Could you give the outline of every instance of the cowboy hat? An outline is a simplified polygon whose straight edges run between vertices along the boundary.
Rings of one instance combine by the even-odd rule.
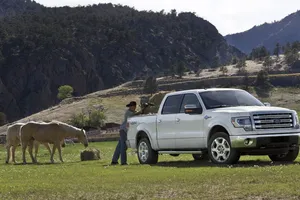
[[[125,106],[127,107],[136,106],[137,105],[135,101],[131,101],[130,103]]]

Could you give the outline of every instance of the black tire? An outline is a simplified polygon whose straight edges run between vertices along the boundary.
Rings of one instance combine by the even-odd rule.
[[[299,151],[299,147],[297,147],[293,150],[290,150],[287,154],[277,155],[269,155],[269,157],[272,161],[277,162],[292,162],[298,157]]]
[[[209,140],[208,143],[208,154],[210,158],[211,161],[216,164],[235,164],[239,161],[240,157],[240,153],[235,149],[231,148],[231,144],[230,139],[227,133],[222,132],[218,132],[214,134],[213,134]],[[215,146],[217,141],[219,142],[223,142],[226,143],[218,146]],[[217,159],[217,157],[216,157],[219,152],[221,154],[221,155],[222,159]],[[227,154],[222,154],[221,153],[225,153],[223,152],[227,150],[228,151]],[[215,150],[217,151],[212,151],[213,148],[217,149]]]
[[[181,154],[170,154],[170,156],[177,157]]]
[[[208,154],[209,153],[204,153],[202,154],[192,154],[193,157],[195,161],[206,160],[210,160],[210,158]]]
[[[148,138],[141,138],[138,142],[137,149],[137,153],[138,159],[140,164],[156,164],[158,161],[158,155],[157,151],[153,150],[150,143]],[[148,150],[148,155],[144,153],[146,153],[146,151],[142,152],[142,148],[143,146],[144,150]]]

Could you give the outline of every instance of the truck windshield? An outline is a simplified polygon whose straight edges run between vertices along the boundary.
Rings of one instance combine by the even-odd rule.
[[[224,90],[222,91],[211,91],[201,92],[200,95],[207,109],[211,109],[225,107],[247,106],[264,106],[264,104],[257,99],[246,91],[236,90]]]

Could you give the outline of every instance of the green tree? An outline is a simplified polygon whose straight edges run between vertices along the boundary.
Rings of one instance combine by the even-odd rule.
[[[220,66],[220,71],[224,74],[222,75],[226,75],[228,72],[228,70],[226,66],[222,66],[221,68]]]
[[[246,67],[246,60],[244,59],[240,59],[236,65],[235,67],[237,68],[240,73],[241,69]]]
[[[203,70],[204,69],[199,68],[196,73],[195,76],[198,77],[199,77]]]
[[[238,59],[235,55],[232,59],[231,64],[233,65],[237,64],[238,60]]]
[[[60,86],[58,89],[58,96],[57,94],[58,99],[62,100],[68,98],[72,97],[72,94],[74,90],[73,89],[70,85],[62,85],[64,86]]]
[[[274,49],[273,54],[273,55],[277,56],[277,59],[279,57],[280,49],[280,45],[281,44],[277,43]]]
[[[269,53],[265,47],[263,46],[258,47],[253,49],[252,50],[250,54],[250,56],[253,60],[257,59],[261,60],[268,55],[269,55]]]
[[[270,96],[270,92],[272,91],[273,87],[274,86],[270,83],[269,78],[267,71],[263,70],[261,70],[257,75],[256,82],[255,80],[255,85],[254,90],[255,88],[256,93],[259,97],[266,98]]]
[[[242,82],[243,86],[242,84],[242,89],[245,89],[243,90],[249,91],[250,83],[249,74],[247,70],[245,68],[244,75]]]
[[[294,43],[291,45],[288,43],[285,48],[284,54],[285,56],[285,60],[286,64],[290,67],[299,59],[299,53],[298,53],[300,48],[300,44],[299,46],[299,48],[297,43]]]
[[[152,76],[150,76],[145,80],[143,88],[144,92],[144,93],[149,94],[151,94],[152,97],[152,94],[156,92],[158,89],[158,85],[156,81],[156,78]]]
[[[263,66],[264,66],[266,71],[269,73],[271,71],[271,67],[274,63],[274,62],[270,56],[266,56],[264,60]]]
[[[176,70],[176,73],[181,79],[185,71],[185,67],[183,62],[182,61],[178,63]]]
[[[0,126],[2,126],[6,124],[7,122],[5,113],[1,112],[0,113]]]
[[[211,66],[212,68],[216,68],[220,66],[220,60],[219,56],[214,56],[212,62]]]

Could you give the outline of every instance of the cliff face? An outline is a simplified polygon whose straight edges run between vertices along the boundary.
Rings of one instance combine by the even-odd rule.
[[[82,95],[106,88],[112,87],[141,75],[146,75],[147,73],[158,74],[168,73],[172,67],[182,60],[186,67],[192,69],[197,69],[202,66],[212,65],[217,55],[221,64],[229,63],[233,56],[242,57],[242,53],[234,47],[229,46],[213,25],[191,13],[181,13],[177,15],[174,11],[170,13],[139,12],[131,8],[109,4],[99,4],[94,6],[70,8],[69,7],[55,8],[40,7],[40,12],[26,12],[22,14],[2,19],[0,25],[0,112],[6,113],[11,121],[39,111],[57,103],[57,90],[59,86],[66,84],[70,85],[74,88],[76,95]]]
[[[283,19],[277,22],[271,23],[266,23],[262,25],[253,27],[253,28],[247,31],[240,33],[233,34],[225,36],[226,39],[229,44],[234,46],[246,53],[250,53],[253,48],[260,46],[265,46],[272,53],[275,47],[276,43],[281,43],[279,44],[284,45],[288,42],[292,42],[300,40],[300,28],[299,30],[300,22],[300,11],[298,11],[289,15]]]

